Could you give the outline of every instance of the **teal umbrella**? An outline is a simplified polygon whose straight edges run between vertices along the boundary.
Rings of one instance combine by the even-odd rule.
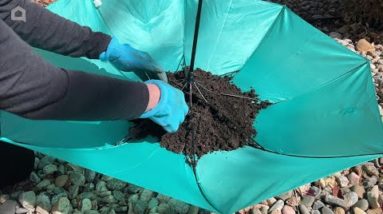
[[[1,140],[31,149],[161,193],[203,208],[220,213],[230,213],[338,171],[381,156],[383,149],[383,131],[368,60],[348,50],[298,17],[287,8],[276,4],[254,0],[205,0],[203,6],[196,62],[196,67],[219,74],[237,71],[232,81],[244,91],[254,87],[262,100],[269,100],[275,104],[261,112],[254,123],[257,133],[256,140],[265,150],[245,147],[229,152],[215,152],[201,157],[194,171],[186,162],[185,156],[162,149],[155,139],[147,139],[140,142],[117,145],[124,137],[131,124],[127,121],[86,122],[76,121],[30,121],[1,111]],[[96,8],[91,0],[60,0],[48,8],[54,12],[95,30],[111,34],[139,49],[149,52],[167,70],[174,71],[183,58],[190,62],[197,0],[104,0],[102,7]],[[134,74],[120,72],[108,64],[95,60],[69,58],[37,50],[43,56],[58,66],[126,79],[138,80]]]

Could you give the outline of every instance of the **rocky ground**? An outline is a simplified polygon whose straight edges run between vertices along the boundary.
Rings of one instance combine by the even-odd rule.
[[[138,214],[143,213],[209,213],[160,194],[98,174],[46,156],[37,155],[36,159],[35,170],[28,181],[0,193],[0,213],[3,206],[16,206],[16,213],[37,213],[41,214],[52,213],[56,214],[61,213],[109,214],[118,213]],[[364,214],[381,214],[383,206],[383,159],[379,159],[335,174],[276,197],[267,200],[259,204],[240,211],[240,213],[263,214],[291,214],[295,213],[308,214],[343,214],[347,213]],[[309,22],[317,27],[351,50],[359,53],[371,61],[371,68],[378,94],[379,105],[383,107],[383,33],[359,23],[349,23],[342,15],[339,2],[335,0],[320,1],[312,0],[273,0],[277,2],[286,4]],[[45,4],[52,0],[39,0]]]

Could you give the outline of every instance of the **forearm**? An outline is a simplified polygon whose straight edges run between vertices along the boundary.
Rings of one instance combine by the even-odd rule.
[[[89,28],[81,26],[52,13],[44,8],[27,0],[0,0],[0,18],[9,26],[26,42],[35,47],[66,55],[77,57],[87,57],[93,59],[97,59],[102,52],[105,51],[111,39],[110,36],[97,32],[92,32]],[[26,11],[26,22],[14,20],[11,17],[11,10],[19,6]]]
[[[131,82],[94,75],[82,72],[68,71],[54,67],[35,54],[30,47],[15,34],[4,22],[0,20],[0,109],[17,114],[23,117],[34,119],[86,120],[104,120],[131,119],[139,117],[147,108],[149,98],[147,85],[141,83]]]

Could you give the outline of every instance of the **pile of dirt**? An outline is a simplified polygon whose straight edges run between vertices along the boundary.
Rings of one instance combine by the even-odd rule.
[[[149,135],[155,136],[161,139],[161,146],[176,153],[183,153],[190,157],[194,155],[200,156],[215,151],[230,151],[246,145],[255,146],[254,138],[256,131],[253,127],[253,121],[260,110],[267,107],[270,104],[259,100],[254,90],[242,93],[239,88],[231,83],[231,77],[216,76],[201,70],[194,71],[195,79],[195,83],[193,87],[192,100],[192,105],[190,105],[190,94],[189,87],[185,87],[186,82],[184,72],[168,73],[169,83],[173,86],[183,90],[190,108],[189,114],[177,133],[167,133],[159,126],[148,120],[137,120],[131,129],[129,135],[129,139],[141,139]]]

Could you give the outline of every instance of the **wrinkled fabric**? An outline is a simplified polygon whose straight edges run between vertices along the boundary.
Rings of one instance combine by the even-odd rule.
[[[255,139],[265,150],[247,147],[227,152],[216,152],[202,156],[195,169],[188,165],[184,155],[174,153],[161,148],[156,139],[150,138],[129,143],[115,144],[123,139],[130,124],[121,122],[105,123],[82,123],[64,122],[36,123],[19,119],[7,114],[1,115],[2,135],[9,143],[26,142],[33,145],[18,144],[161,193],[217,213],[231,213],[338,171],[383,156],[383,130],[368,61],[344,47],[307,23],[285,7],[268,2],[253,0],[204,0],[200,35],[197,51],[196,67],[218,74],[229,74],[234,76],[233,83],[243,90],[255,89],[262,100],[269,100],[275,104],[260,112],[254,123],[257,133]],[[49,8],[54,11],[77,22],[110,34],[153,56],[165,70],[175,71],[184,57],[189,62],[194,29],[197,0],[163,0],[154,2],[150,0],[105,0],[99,9],[94,8],[92,1],[61,0]],[[92,72],[135,79],[134,75],[126,76],[98,61],[83,61],[83,66]],[[44,53],[44,57],[57,64],[69,64],[76,63],[67,58],[60,58]],[[57,129],[71,133],[71,141]],[[16,134],[10,127],[20,129]],[[30,126],[34,126],[33,132],[29,131]],[[92,70],[88,63],[95,65]]]

